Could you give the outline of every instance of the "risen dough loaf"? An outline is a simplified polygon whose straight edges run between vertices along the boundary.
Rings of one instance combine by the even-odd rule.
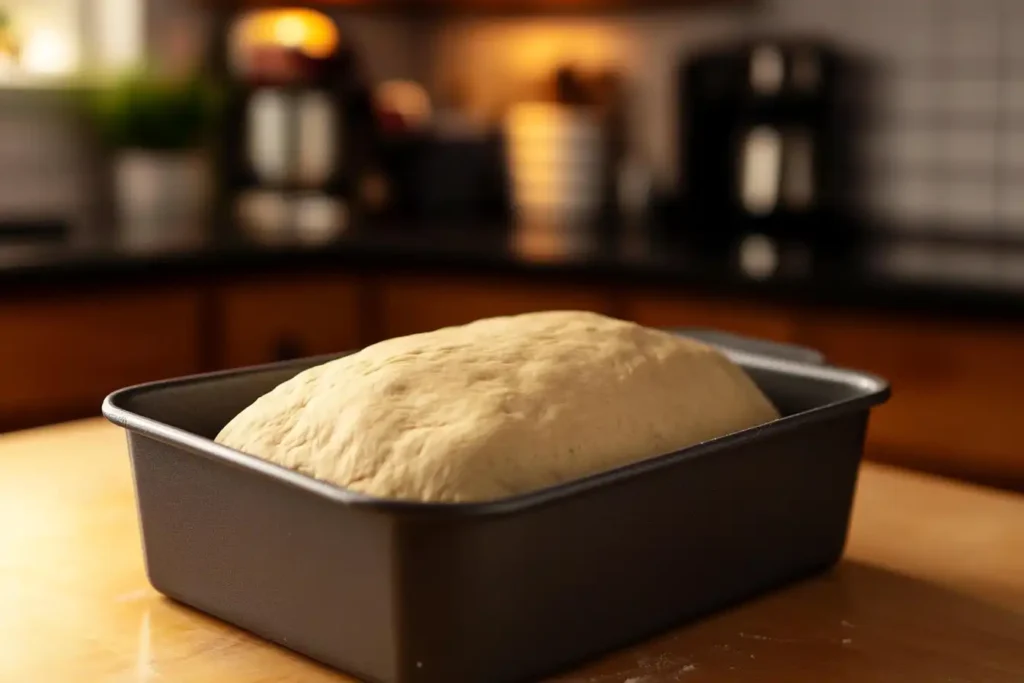
[[[534,490],[661,454],[774,419],[778,413],[743,370],[710,347],[660,331],[590,313],[548,312],[487,320],[382,342],[349,356],[310,369],[272,390],[235,417],[216,438],[220,443],[334,484],[378,497],[422,501],[486,501]]]

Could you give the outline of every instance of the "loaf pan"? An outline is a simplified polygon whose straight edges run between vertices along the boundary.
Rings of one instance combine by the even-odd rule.
[[[328,358],[318,358],[154,383],[118,391],[104,400],[103,415],[127,430],[148,575],[153,587],[166,595],[362,679],[382,683],[506,683],[535,680],[781,584],[831,566],[842,554],[870,408],[888,399],[885,381],[862,373],[791,360],[794,348],[770,355],[733,349],[738,339],[716,337],[731,358],[743,366],[784,414],[779,420],[666,455],[529,494],[484,504],[427,504],[381,500],[335,487],[215,443],[212,439],[231,418],[275,385]],[[760,341],[748,345],[764,351],[775,347]]]

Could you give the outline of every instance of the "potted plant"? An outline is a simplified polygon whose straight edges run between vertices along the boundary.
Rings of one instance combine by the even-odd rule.
[[[217,105],[213,90],[200,78],[161,78],[144,74],[134,74],[96,92],[93,108],[101,135],[113,153],[113,174],[114,196],[121,227],[130,236],[151,235],[155,232],[194,230],[204,221],[210,200],[212,181],[207,143],[215,122]]]

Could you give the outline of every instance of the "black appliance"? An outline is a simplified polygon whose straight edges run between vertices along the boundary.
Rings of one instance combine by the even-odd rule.
[[[826,231],[835,233],[851,227],[856,183],[854,156],[857,121],[856,69],[853,60],[821,41],[757,38],[707,51],[686,61],[680,70],[680,189],[687,212],[716,221],[702,224],[747,229],[753,226],[770,234],[804,234]]]
[[[340,231],[347,226],[353,214],[360,210],[360,190],[372,174],[380,140],[374,118],[371,87],[358,51],[349,36],[336,29],[340,40],[329,54],[311,56],[291,44],[249,46],[245,67],[238,65],[237,27],[257,13],[230,6],[218,12],[216,38],[210,58],[211,72],[226,94],[224,123],[217,150],[219,178],[223,200],[218,208],[222,224],[280,232],[292,232],[309,223],[322,231]],[[315,14],[336,27],[336,21],[319,11]]]

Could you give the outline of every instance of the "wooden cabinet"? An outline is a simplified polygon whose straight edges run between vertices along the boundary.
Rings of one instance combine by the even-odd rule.
[[[926,319],[899,319],[882,315],[831,314],[810,316],[801,327],[800,340],[823,351],[832,363],[878,373],[893,384],[892,400],[873,414],[869,437],[869,455],[873,458],[1024,490],[1024,447],[1021,442],[1021,401],[1024,396],[1024,328],[997,327]]]
[[[648,293],[631,296],[625,304],[625,317],[646,326],[655,327],[702,327],[719,329],[742,335],[784,342],[796,341],[795,321],[792,311],[771,306],[740,303],[732,300],[709,299],[679,294]]]
[[[376,284],[376,301],[379,311],[379,336],[386,338],[431,330],[446,326],[465,323],[481,318],[546,310],[588,310],[610,314],[614,307],[610,296],[597,288],[563,284],[545,284],[524,281],[471,277],[384,276]]]
[[[361,301],[359,284],[354,278],[333,276],[305,277],[277,278],[228,284],[218,291],[214,324],[220,326],[218,364],[222,367],[237,367],[356,349],[364,342],[361,324]]]
[[[877,312],[822,311],[692,295],[666,290],[625,291],[614,286],[517,276],[446,275],[383,273],[371,277],[324,274],[267,276],[256,279],[220,281],[193,288],[153,288],[131,293],[114,290],[67,294],[59,298],[32,297],[0,304],[0,430],[98,414],[103,395],[122,386],[217,368],[237,367],[355,349],[382,338],[420,332],[488,317],[554,309],[591,310],[630,319],[652,327],[708,327],[820,349],[835,364],[875,372],[893,383],[893,399],[873,414],[867,451],[870,458],[1024,490],[1024,454],[1017,428],[1024,382],[1024,326],[954,322],[937,317],[910,318]]]
[[[193,373],[200,371],[200,300],[195,292],[165,290],[134,294],[102,292],[51,299],[35,298],[0,304],[0,426],[4,429],[87,415],[99,415],[102,398],[113,390],[137,383]]]

